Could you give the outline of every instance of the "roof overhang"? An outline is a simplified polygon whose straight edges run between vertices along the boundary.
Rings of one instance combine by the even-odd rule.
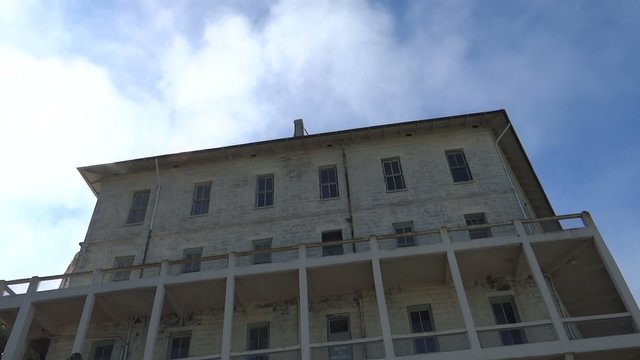
[[[496,139],[500,139],[498,144],[530,203],[531,207],[539,217],[555,216],[554,212],[549,201],[504,109],[486,112],[404,122],[296,137],[292,137],[202,150],[171,154],[77,168],[95,195],[100,193],[102,180],[111,177],[144,172],[155,171],[157,162],[159,170],[163,170],[188,165],[200,164],[279,153],[370,141],[387,137],[416,135],[449,129],[473,127],[489,127]]]

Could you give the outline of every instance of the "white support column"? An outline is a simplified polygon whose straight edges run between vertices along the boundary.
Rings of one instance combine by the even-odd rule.
[[[385,359],[395,359],[395,356],[389,318],[387,308],[381,269],[380,261],[378,252],[379,250],[378,242],[375,236],[371,236],[369,240],[369,245],[372,256],[372,268],[378,313],[379,313],[380,324],[385,352]]]
[[[640,331],[640,311],[626,282],[614,259],[595,224],[589,212],[583,211],[582,216],[585,226],[593,228],[594,238],[594,244],[599,255],[624,305],[627,310],[631,315],[634,326],[636,331]]]
[[[299,266],[298,270],[299,290],[299,337],[301,352],[301,360],[311,360],[310,347],[310,332],[309,309],[308,286],[306,264],[306,245],[300,244],[298,250],[298,256]]]
[[[228,270],[226,279],[225,302],[224,309],[222,342],[221,357],[222,360],[230,360],[232,339],[234,306],[235,298],[235,274],[236,256],[234,252],[230,252],[228,260]]]
[[[25,351],[28,338],[28,333],[35,313],[35,309],[32,303],[32,299],[33,295],[37,290],[39,283],[38,277],[33,277],[30,282],[24,299],[20,307],[19,311],[8,338],[3,354],[3,359],[22,359]]]
[[[443,243],[447,246],[447,259],[451,276],[461,310],[471,349],[472,354],[474,359],[484,359],[478,335],[473,318],[472,311],[465,292],[464,285],[455,254],[451,246],[451,242],[446,227],[441,227],[440,234]]]
[[[522,241],[522,249],[526,258],[528,265],[535,283],[540,293],[558,338],[563,344],[566,350],[569,348],[569,340],[563,325],[561,318],[543,274],[523,225],[520,220],[514,220],[514,225],[518,235]]]
[[[85,298],[82,312],[74,340],[71,353],[82,353],[83,348],[93,311],[95,302],[95,295],[93,291],[89,291]]]
[[[166,292],[164,281],[168,271],[169,263],[166,259],[162,261],[160,272],[159,282],[156,288],[152,310],[149,321],[145,345],[144,351],[143,360],[154,360],[154,354],[161,317],[165,294]]]

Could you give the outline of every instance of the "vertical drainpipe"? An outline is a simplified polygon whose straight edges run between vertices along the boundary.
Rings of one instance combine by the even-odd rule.
[[[349,217],[347,219],[350,227],[350,231],[351,239],[355,237],[354,233],[352,205],[349,180],[347,162],[347,158],[344,146],[344,141],[341,146],[342,155],[343,163],[343,167],[345,179],[347,196],[348,210]],[[355,243],[352,243],[352,248],[354,253],[356,252],[356,248]]]
[[[160,188],[160,182],[159,167],[158,158],[155,159],[156,179],[156,189],[154,201],[148,232],[142,262],[143,266],[146,262],[149,248],[155,217],[156,212],[159,198]],[[142,277],[143,269],[140,272],[140,277]]]
[[[515,197],[518,204],[523,215],[524,220],[528,218],[528,216],[525,207],[521,200],[512,178],[510,175],[500,151],[498,143],[506,133],[511,127],[510,121],[507,126],[501,133],[495,142],[496,151],[501,164],[507,178],[510,184]]]

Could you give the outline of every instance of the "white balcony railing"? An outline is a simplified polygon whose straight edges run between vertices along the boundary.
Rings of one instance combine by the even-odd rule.
[[[540,321],[523,322],[510,324],[506,324],[478,327],[477,330],[480,343],[483,348],[506,346],[554,341],[558,339],[554,328],[552,324],[551,320],[538,320]]]
[[[0,282],[0,296],[13,296],[25,293],[30,285],[37,291],[43,291],[64,288],[85,286],[137,279],[157,277],[160,273],[161,262],[118,268],[79,272],[42,277],[25,278]],[[466,242],[489,237],[494,238],[514,239],[517,235],[516,220],[502,223],[423,230],[405,234],[386,234],[374,236],[380,249],[390,251],[397,248],[415,247],[424,248],[442,243],[442,231],[447,231],[453,242]],[[267,263],[286,263],[298,260],[300,246],[305,247],[305,253],[308,258],[317,258],[370,252],[370,237],[329,242],[310,243],[253,251],[236,252],[235,266],[247,267]],[[537,235],[547,236],[561,232],[569,233],[581,227],[588,227],[583,213],[536,219],[521,220],[526,233],[535,241]],[[197,271],[204,272],[216,271],[227,268],[229,264],[229,254],[219,254],[200,257]],[[194,260],[169,260],[168,276],[177,276],[183,273],[186,264]]]
[[[383,359],[385,356],[383,341],[381,337],[375,337],[371,338],[363,338],[359,339],[311,344],[311,360],[344,359],[358,360],[371,359]]]
[[[464,329],[450,330],[418,333],[403,335],[396,335],[392,336],[395,355],[399,357],[424,353],[445,352],[462,350],[466,350],[470,348],[466,330]]]

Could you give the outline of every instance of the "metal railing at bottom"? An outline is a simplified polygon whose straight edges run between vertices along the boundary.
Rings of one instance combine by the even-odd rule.
[[[480,327],[477,329],[481,347],[485,348],[545,342],[553,341],[557,340],[557,335],[553,326],[550,320],[542,320],[528,322]]]
[[[301,358],[300,351],[300,345],[295,345],[293,346],[289,346],[277,348],[254,350],[250,350],[231,353],[231,360],[297,360]]]
[[[621,335],[631,334],[636,332],[634,328],[633,321],[629,312],[624,313],[620,313],[567,318],[563,319],[563,325],[569,339],[572,340],[601,337]]]
[[[446,352],[450,351],[465,350],[470,349],[466,330],[461,329],[451,330],[412,334],[406,335],[393,336],[393,343],[395,356],[399,357],[425,353]]]
[[[385,353],[382,338],[366,338],[351,340],[312,344],[311,347],[311,360],[336,360],[340,359],[349,360],[384,359]]]

